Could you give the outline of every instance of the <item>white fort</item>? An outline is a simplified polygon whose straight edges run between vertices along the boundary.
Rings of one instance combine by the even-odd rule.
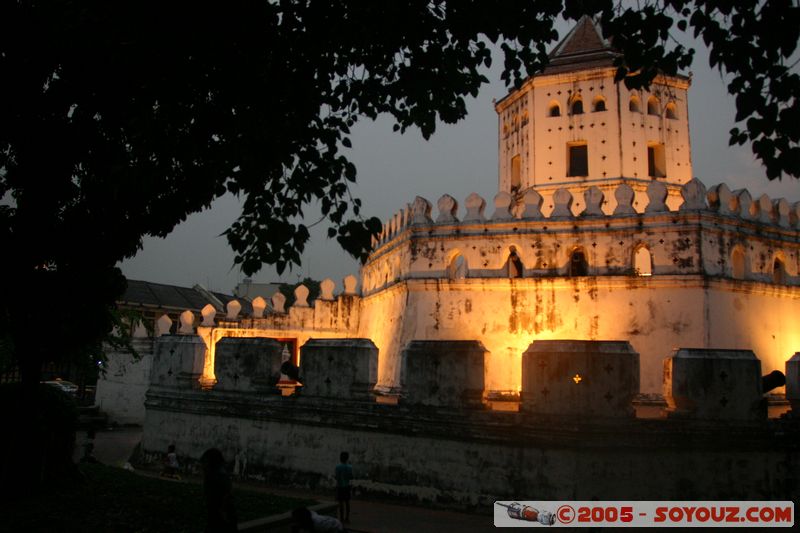
[[[800,311],[800,204],[763,196],[753,199],[747,190],[731,191],[724,183],[708,188],[692,175],[687,96],[690,79],[682,76],[659,76],[649,90],[630,90],[614,81],[613,52],[590,19],[584,18],[554,50],[549,67],[498,102],[499,190],[488,207],[481,196],[465,191],[437,199],[435,213],[429,200],[417,197],[387,220],[358,279],[350,275],[338,295],[333,280],[323,281],[321,296],[309,305],[305,286],[298,289],[296,304],[285,310],[283,296],[274,296],[271,310],[262,315],[266,302],[256,298],[254,316],[243,316],[229,305],[227,319],[215,321],[213,308],[199,326],[199,317],[182,317],[182,331],[202,337],[202,380],[207,387],[214,387],[216,344],[226,337],[273,338],[300,348],[310,339],[370,339],[378,349],[376,392],[381,396],[402,395],[407,388],[403,351],[412,341],[477,340],[485,347],[484,397],[512,396],[522,387],[521,357],[533,341],[562,339],[628,341],[640,356],[640,391],[646,394],[662,393],[662,361],[676,348],[750,349],[760,358],[762,373],[784,369],[785,363],[800,347],[800,332],[794,323]]]

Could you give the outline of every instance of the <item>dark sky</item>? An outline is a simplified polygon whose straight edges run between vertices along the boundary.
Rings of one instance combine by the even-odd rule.
[[[497,189],[497,117],[491,101],[507,94],[500,76],[501,57],[496,54],[493,67],[487,74],[490,84],[484,86],[478,97],[468,101],[469,116],[457,125],[440,125],[432,139],[426,142],[416,130],[402,134],[392,132],[392,121],[381,117],[376,121],[364,120],[354,128],[350,156],[358,170],[358,183],[350,190],[363,200],[364,214],[385,220],[417,195],[427,198],[434,206],[442,194],[450,194],[461,203],[473,191],[483,196],[489,206]],[[784,197],[791,202],[800,200],[800,182],[791,178],[769,183],[760,165],[754,159],[749,145],[728,147],[728,132],[734,124],[734,99],[727,94],[725,81],[719,72],[708,67],[707,51],[700,41],[685,42],[697,50],[692,68],[692,86],[689,92],[690,131],[694,174],[708,187],[724,182],[733,190],[746,187],[755,198],[765,192],[772,198]],[[186,286],[199,283],[210,289],[228,292],[245,277],[233,265],[233,254],[221,233],[238,217],[240,201],[230,195],[215,201],[210,210],[191,216],[165,239],[146,238],[143,250],[135,257],[120,264],[124,274],[130,278]],[[303,266],[280,276],[269,264],[253,277],[254,281],[293,281],[308,276],[321,280],[328,276],[337,282],[337,292],[345,275],[358,273],[358,264],[339,248],[335,240],[326,239],[324,222],[312,230],[312,240],[303,255]],[[564,36],[569,26],[561,26],[560,33]],[[317,219],[309,214],[307,224]]]

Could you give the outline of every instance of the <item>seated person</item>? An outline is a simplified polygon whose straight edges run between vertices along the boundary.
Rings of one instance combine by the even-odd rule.
[[[333,517],[319,514],[304,507],[295,509],[292,513],[292,524],[291,529],[292,533],[308,532],[309,533],[343,533],[346,531],[339,520]]]

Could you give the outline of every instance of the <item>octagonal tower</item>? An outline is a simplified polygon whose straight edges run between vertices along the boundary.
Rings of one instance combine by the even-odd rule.
[[[548,200],[556,188],[567,188],[578,199],[589,186],[599,186],[609,200],[603,210],[611,214],[616,202],[611,191],[624,181],[637,192],[636,203],[646,202],[644,192],[648,184],[655,180],[665,183],[670,192],[670,203],[679,202],[678,188],[692,178],[687,96],[690,78],[683,76],[659,76],[648,90],[628,90],[623,83],[614,83],[614,59],[619,55],[605,39],[591,18],[584,16],[551,53],[549,65],[543,72],[530,78],[519,88],[497,102],[499,155],[499,191],[506,191],[519,200],[526,189],[534,188],[545,198],[545,211],[553,205]],[[576,214],[585,207],[579,200],[572,207]]]

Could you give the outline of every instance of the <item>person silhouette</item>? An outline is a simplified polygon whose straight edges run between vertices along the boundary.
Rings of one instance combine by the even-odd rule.
[[[232,533],[238,530],[235,510],[232,497],[232,483],[225,469],[225,464],[223,456],[220,450],[215,448],[210,448],[203,453],[201,460],[203,471],[203,487],[205,504],[207,515],[206,533]]]

